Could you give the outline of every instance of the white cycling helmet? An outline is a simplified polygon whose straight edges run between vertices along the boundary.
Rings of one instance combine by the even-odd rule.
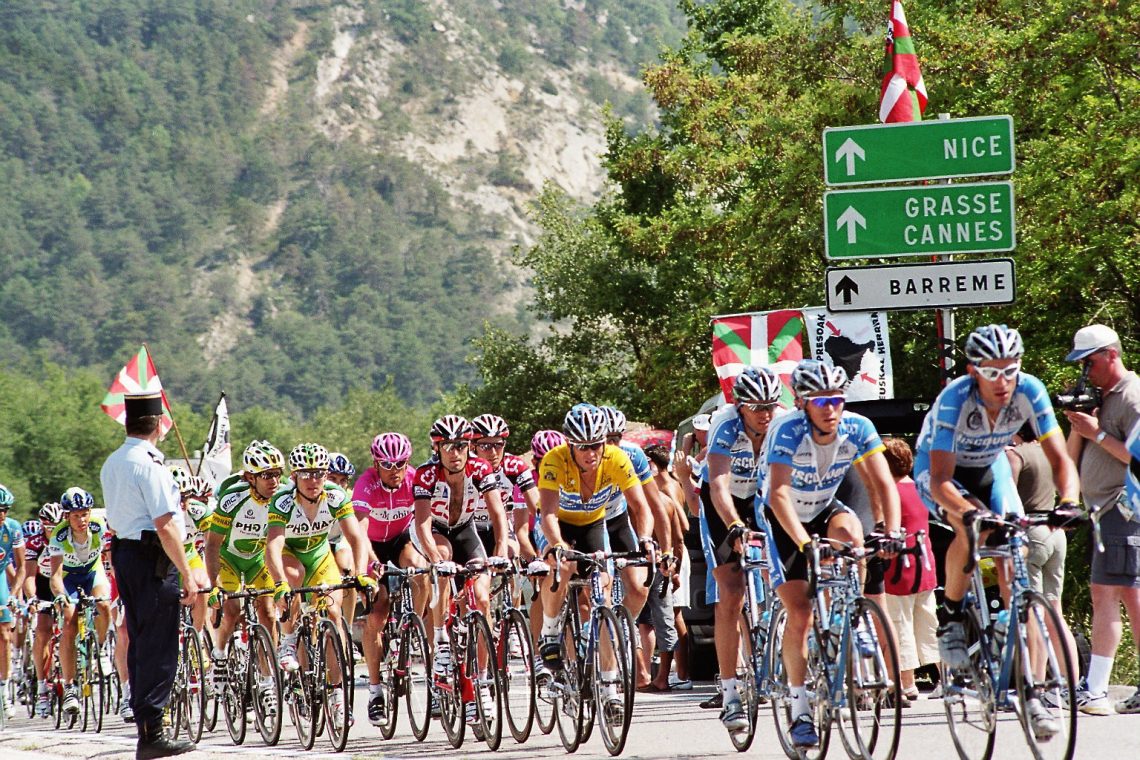
[[[781,398],[783,387],[778,375],[767,367],[761,367],[747,366],[737,377],[734,382],[732,391],[734,399],[737,404],[746,403],[777,403]]]
[[[968,361],[973,364],[992,359],[1017,359],[1022,357],[1024,353],[1023,341],[1018,330],[1010,328],[1003,324],[991,324],[976,328],[967,338],[965,345],[965,354]]]
[[[832,367],[822,361],[813,359],[805,359],[800,362],[794,370],[791,377],[793,389],[797,396],[802,397],[822,392],[841,394],[848,381],[846,371],[841,367]]]

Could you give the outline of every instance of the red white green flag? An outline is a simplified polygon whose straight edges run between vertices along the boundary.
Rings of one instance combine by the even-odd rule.
[[[927,95],[914,45],[900,0],[893,0],[890,18],[888,22],[885,45],[885,57],[883,67],[879,118],[881,122],[888,123],[921,121],[927,102]]]
[[[115,377],[101,405],[101,409],[120,424],[125,424],[125,409],[124,396],[145,393],[162,392],[163,418],[160,424],[160,437],[164,437],[173,425],[173,421],[168,400],[147,348],[143,346]]]
[[[730,315],[713,318],[713,361],[726,401],[733,402],[731,389],[734,381],[745,366],[768,366],[778,373],[785,384],[783,402],[789,409],[793,404],[793,396],[790,386],[790,376],[797,363],[803,358],[802,337],[804,323],[802,313],[798,310],[775,311]]]

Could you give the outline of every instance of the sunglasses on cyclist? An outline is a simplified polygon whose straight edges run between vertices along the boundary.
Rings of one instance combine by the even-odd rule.
[[[397,461],[381,460],[375,460],[379,468],[386,470],[392,470],[401,469],[407,466],[409,460],[407,459]]]
[[[308,469],[304,470],[297,470],[295,472],[299,478],[307,480],[318,480],[324,478],[328,475],[328,470],[322,469]]]
[[[496,441],[494,442],[481,442],[476,444],[477,449],[481,451],[487,451],[487,452],[505,449],[505,441]]]
[[[1020,362],[1016,363],[1003,368],[974,365],[976,372],[983,378],[988,381],[997,381],[999,378],[1012,379],[1016,378],[1020,370]]]
[[[452,453],[460,453],[468,450],[470,445],[469,441],[448,441],[440,444],[443,450]]]
[[[254,474],[255,478],[263,480],[280,480],[284,473],[280,470],[273,470]]]
[[[812,397],[808,399],[808,403],[820,409],[832,407],[836,408],[845,404],[845,397],[841,396],[827,396],[823,397]]]
[[[573,444],[574,448],[584,451],[595,451],[601,449],[605,444],[604,440],[596,442],[583,444]]]
[[[768,403],[753,403],[743,403],[740,405],[742,409],[749,411],[756,412],[766,411],[770,412],[775,410],[778,404],[774,402]]]

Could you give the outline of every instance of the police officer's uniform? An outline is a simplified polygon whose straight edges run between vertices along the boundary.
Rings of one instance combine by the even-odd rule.
[[[115,535],[112,541],[112,562],[116,575],[119,594],[123,602],[129,639],[127,658],[131,698],[139,735],[139,756],[160,756],[188,750],[192,745],[175,751],[143,752],[161,743],[166,750],[186,743],[172,742],[163,736],[162,715],[171,693],[177,667],[181,588],[178,571],[165,552],[155,530],[155,520],[170,514],[181,532],[182,526],[180,495],[169,470],[163,465],[164,455],[146,439],[128,436],[123,444],[107,458],[100,473],[108,523]],[[127,420],[163,413],[160,393],[143,396],[128,396],[125,400]]]

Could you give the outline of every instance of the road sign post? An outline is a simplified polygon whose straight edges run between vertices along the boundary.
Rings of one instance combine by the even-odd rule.
[[[1012,117],[1004,115],[895,124],[863,125],[825,129],[823,136],[825,183],[832,186],[904,181],[971,177],[1013,173],[1015,164]]]
[[[830,191],[824,194],[825,252],[828,259],[1012,251],[1016,243],[1012,184],[1007,182],[880,188]]]
[[[826,272],[827,309],[833,312],[889,310],[909,310],[1007,304],[1015,301],[1015,276],[1013,259],[998,259],[839,268],[828,268]]]

